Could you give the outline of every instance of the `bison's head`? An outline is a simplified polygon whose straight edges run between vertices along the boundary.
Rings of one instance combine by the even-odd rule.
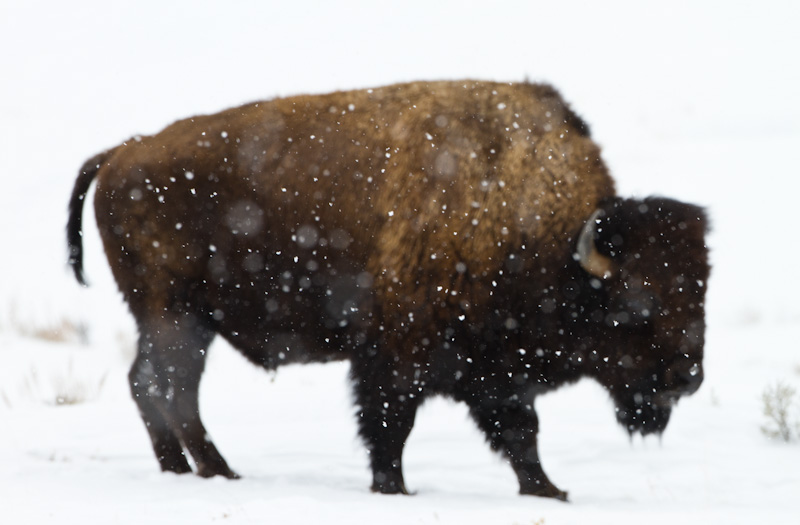
[[[666,199],[651,198],[644,200],[613,200],[597,211],[585,225],[578,242],[578,257],[596,294],[599,306],[591,315],[592,322],[598,324],[603,357],[596,370],[598,379],[609,389],[616,404],[618,421],[632,433],[636,431],[646,434],[663,431],[667,424],[672,407],[680,397],[694,393],[703,381],[702,363],[705,331],[704,300],[709,267],[705,238],[707,222],[702,208]]]

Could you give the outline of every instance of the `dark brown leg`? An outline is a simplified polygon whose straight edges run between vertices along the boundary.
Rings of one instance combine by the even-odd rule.
[[[150,436],[154,451],[162,471],[168,471],[180,474],[192,472],[192,470],[184,454],[183,449],[178,439],[162,415],[151,397],[156,380],[152,362],[140,351],[129,373],[129,381],[132,395],[138,406],[140,414]]]
[[[356,402],[360,409],[358,413],[359,432],[368,449],[373,476],[372,491],[387,494],[409,494],[404,481],[402,469],[402,455],[405,444],[413,425],[422,394],[419,381],[413,379],[413,370],[408,375],[395,370],[395,364],[384,362],[382,366],[374,367],[375,363],[359,364],[356,360],[353,365],[353,378],[355,382]]]
[[[191,471],[183,453],[184,448],[196,463],[198,475],[205,477],[220,475],[230,478],[238,478],[237,474],[231,470],[209,437],[200,419],[198,403],[199,383],[204,367],[207,349],[215,333],[201,324],[196,317],[186,314],[165,313],[158,320],[140,323],[140,334],[139,354],[130,373],[131,389],[151,438],[153,447],[162,469],[179,473]]]
[[[479,405],[471,407],[471,414],[485,433],[493,449],[500,452],[509,458],[520,484],[520,493],[553,498],[567,502],[567,493],[557,488],[548,478],[544,472],[539,458],[537,441],[538,419],[535,412],[525,410],[516,402],[494,404],[490,406]]]

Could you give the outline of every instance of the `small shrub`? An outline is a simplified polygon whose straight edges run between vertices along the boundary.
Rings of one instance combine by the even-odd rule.
[[[789,442],[800,438],[800,421],[797,417],[797,409],[796,390],[792,387],[778,381],[774,386],[766,388],[762,394],[763,412],[768,422],[760,428],[764,434],[773,439],[780,439]]]
[[[103,389],[106,378],[106,373],[97,380],[91,380],[79,377],[74,372],[71,358],[65,372],[51,374],[49,380],[42,382],[36,369],[32,368],[23,383],[26,397],[56,406],[75,405],[89,401],[97,397]]]
[[[10,400],[4,390],[0,390],[0,396],[3,400],[7,408],[11,409],[12,405]]]
[[[62,376],[56,376],[52,379],[55,392],[54,405],[74,405],[82,403],[95,398],[100,393],[105,383],[106,373],[94,384],[79,380],[72,375]]]

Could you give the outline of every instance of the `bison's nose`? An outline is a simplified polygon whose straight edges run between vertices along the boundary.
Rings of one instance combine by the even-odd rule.
[[[690,395],[698,390],[704,378],[704,374],[701,365],[698,364],[694,364],[687,368],[683,368],[678,370],[676,375],[679,383],[681,383],[680,390],[683,395]]]

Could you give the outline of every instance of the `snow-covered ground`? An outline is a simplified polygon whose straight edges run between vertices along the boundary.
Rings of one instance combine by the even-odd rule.
[[[0,520],[4,523],[505,523],[510,524],[615,523],[800,523],[800,442],[786,443],[764,436],[761,393],[779,380],[800,390],[800,284],[797,280],[800,128],[799,5],[795,2],[506,2],[313,2],[83,1],[61,2],[0,0],[0,232]],[[468,77],[510,81],[528,79],[554,83],[590,123],[624,195],[662,194],[707,205],[712,219],[713,276],[709,286],[706,380],[699,393],[682,401],[662,439],[632,439],[615,423],[612,405],[600,387],[586,381],[536,400],[541,422],[541,455],[550,478],[570,492],[571,504],[518,496],[512,470],[490,451],[461,406],[436,399],[423,407],[408,444],[404,470],[413,498],[370,494],[366,455],[357,438],[345,364],[281,368],[275,375],[254,368],[223,342],[213,346],[200,397],[204,420],[226,458],[244,477],[238,481],[160,474],[125,381],[135,336],[133,324],[113,285],[89,211],[85,236],[90,289],[79,289],[66,269],[63,233],[67,200],[78,168],[86,158],[137,133],[153,133],[178,118],[277,95],[371,86],[406,80]],[[800,422],[800,395],[791,417]]]

